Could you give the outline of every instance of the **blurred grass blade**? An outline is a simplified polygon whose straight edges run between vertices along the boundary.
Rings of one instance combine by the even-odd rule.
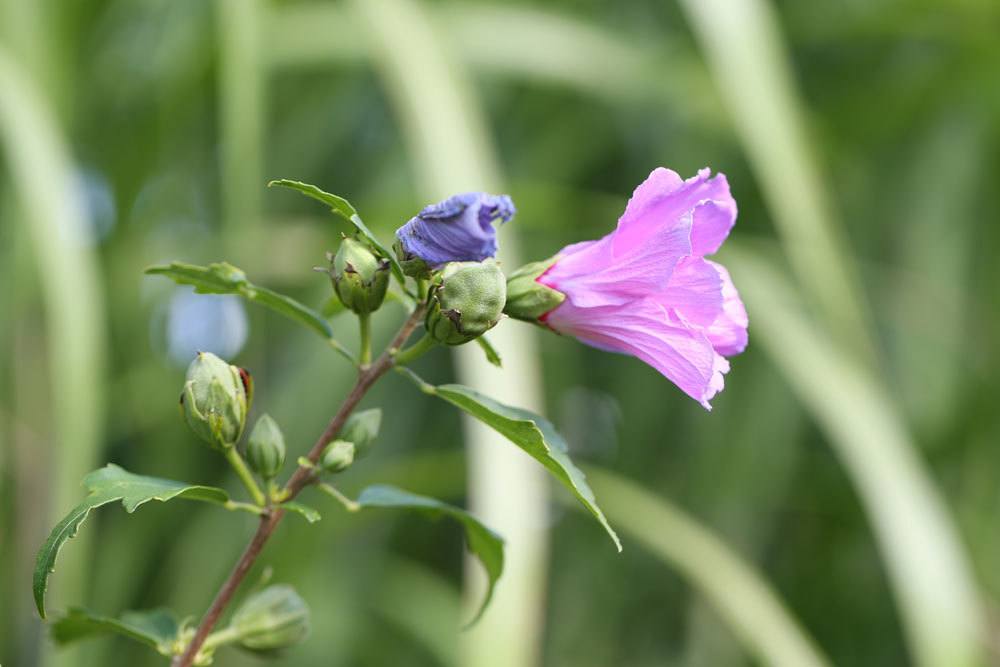
[[[261,23],[261,0],[215,0],[219,45],[219,73],[218,80],[221,180],[224,224],[227,237],[250,233],[260,226],[262,191],[264,183],[261,144],[263,138],[264,114],[262,103],[263,71],[259,63]]]
[[[606,511],[611,520],[660,559],[674,567],[711,602],[746,648],[760,663],[777,667],[823,667],[829,664],[760,574],[696,521],[671,504],[612,472],[589,466],[585,471],[600,495]]]
[[[874,359],[874,348],[867,322],[867,311],[856,269],[831,211],[831,204],[818,167],[809,149],[804,119],[777,24],[768,0],[682,0],[681,4],[691,22],[771,210],[796,275],[835,337],[869,360]]]
[[[702,64],[689,53],[677,49],[664,49],[661,42],[637,43],[631,36],[606,29],[602,24],[566,14],[527,6],[451,2],[426,8],[448,33],[450,46],[460,61],[482,73],[580,90],[615,103],[654,100],[671,106],[671,111],[694,123],[718,126],[723,122],[714,90],[710,86]],[[307,67],[368,60],[373,47],[356,28],[359,18],[336,3],[311,3],[274,7],[263,29],[267,31],[265,42],[268,64],[280,68]],[[337,30],[338,39],[330,39],[330,30]]]
[[[930,439],[946,434],[959,410],[967,374],[974,362],[966,355],[973,322],[968,313],[977,311],[969,287],[972,274],[977,195],[986,178],[989,149],[989,123],[987,113],[962,111],[942,113],[906,151],[910,158],[902,168],[903,180],[894,228],[898,230],[899,261],[895,272],[879,284],[883,290],[879,304],[889,309],[893,335],[887,348],[894,361],[893,368],[904,404],[918,432]]]
[[[58,513],[77,502],[80,478],[97,464],[102,434],[104,375],[104,307],[97,259],[75,178],[72,161],[48,104],[28,76],[0,49],[0,141],[9,162],[11,175],[29,231],[43,293],[46,324],[47,359],[51,375],[51,415],[56,434],[55,447],[46,455],[53,472],[52,524],[59,518]],[[63,572],[60,584],[67,597],[80,600],[85,588],[86,559],[79,553],[73,565]]]
[[[870,370],[831,340],[824,330],[809,321],[797,299],[789,279],[776,272],[764,257],[733,247],[728,249],[725,259],[753,317],[755,340],[766,349],[826,434],[847,469],[873,525],[876,540],[883,555],[915,664],[927,667],[963,667],[981,664],[980,644],[985,626],[969,566],[959,539],[933,483],[915,453],[915,448],[888,393]]]
[[[424,196],[433,201],[464,190],[499,190],[501,186],[496,155],[481,108],[458,61],[448,49],[452,40],[429,17],[422,3],[414,0],[354,0],[351,4],[371,38],[374,58],[401,126],[414,171]],[[544,471],[521,452],[506,445],[504,438],[483,424],[468,419],[463,422],[469,449],[469,508],[507,539],[506,574],[491,607],[475,629],[463,634],[463,664],[475,667],[509,666],[531,667],[540,661],[546,591],[547,529],[547,482]],[[475,346],[464,346],[456,351],[458,381],[493,394],[497,399],[518,404],[537,411],[543,404],[534,334],[526,327],[498,326],[490,337],[506,362],[503,372],[490,364]],[[519,266],[515,223],[501,229],[499,260],[507,266]],[[467,603],[481,599],[482,577],[474,568],[467,568],[468,591]],[[518,494],[510,494],[508,489],[517,486]]]
[[[443,577],[424,566],[403,558],[391,558],[387,562],[376,591],[370,600],[374,611],[426,649],[444,667],[451,667],[458,664],[458,653],[455,638],[456,628],[460,627],[460,613],[461,601],[458,593]],[[413,600],[420,600],[420,613],[413,613]]]

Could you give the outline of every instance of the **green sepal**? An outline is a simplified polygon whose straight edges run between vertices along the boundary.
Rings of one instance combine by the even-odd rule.
[[[483,351],[488,362],[494,366],[502,369],[502,360],[499,353],[485,335],[475,338],[475,341]]]
[[[400,508],[424,512],[432,516],[445,515],[459,522],[464,529],[468,548],[479,560],[486,571],[488,578],[488,586],[486,594],[478,610],[466,627],[473,625],[479,620],[491,601],[495,585],[503,572],[504,564],[504,540],[467,511],[433,498],[419,495],[388,485],[376,485],[364,489],[356,501],[360,508]]]
[[[42,619],[46,617],[44,598],[49,576],[54,570],[55,561],[62,546],[67,540],[75,536],[92,509],[120,500],[127,513],[132,513],[140,506],[152,500],[164,502],[177,498],[207,502],[225,506],[229,500],[228,494],[222,489],[133,474],[114,464],[109,465],[88,474],[82,483],[90,494],[55,526],[39,552],[33,577],[33,594],[37,609]]]
[[[564,294],[538,282],[537,279],[555,263],[557,256],[546,260],[530,263],[521,267],[507,277],[507,299],[504,308],[504,313],[513,318],[535,323],[544,315],[559,306],[566,298]]]

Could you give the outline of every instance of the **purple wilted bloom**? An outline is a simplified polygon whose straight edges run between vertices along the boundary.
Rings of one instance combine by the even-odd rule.
[[[396,234],[403,259],[419,259],[432,267],[455,261],[480,261],[495,255],[497,250],[496,231],[492,223],[498,219],[505,223],[515,215],[515,208],[509,196],[472,192],[455,195],[439,203],[427,206],[419,214],[397,230]]]
[[[736,221],[737,209],[724,174],[711,175],[707,167],[685,182],[672,170],[657,168],[635,191],[615,230],[600,240],[578,243],[564,248],[537,281],[566,297],[559,305],[539,318],[545,325],[600,349],[633,355],[652,366],[709,410],[709,400],[724,387],[723,376],[730,368],[726,357],[741,353],[746,348],[748,319],[745,309],[725,267],[704,258],[718,250]]]

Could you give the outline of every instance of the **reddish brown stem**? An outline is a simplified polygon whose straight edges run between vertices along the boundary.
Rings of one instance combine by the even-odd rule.
[[[172,667],[191,667],[196,656],[253,565],[265,545],[285,515],[285,511],[278,507],[262,517],[256,532],[205,614],[185,652],[172,661]],[[317,463],[327,445],[335,438],[355,408],[376,381],[393,367],[394,361],[393,355],[407,340],[422,318],[425,309],[421,304],[409,317],[388,347],[370,367],[362,369],[353,388],[307,455],[307,459],[313,464]],[[315,479],[313,471],[308,467],[299,466],[285,486],[287,501],[294,498]]]

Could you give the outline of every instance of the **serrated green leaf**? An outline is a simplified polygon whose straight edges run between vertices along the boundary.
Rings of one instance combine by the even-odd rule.
[[[377,485],[365,488],[356,502],[362,508],[401,508],[419,511],[435,515],[444,514],[460,522],[464,529],[469,550],[480,560],[488,575],[488,586],[486,595],[473,619],[467,624],[470,626],[477,622],[487,607],[492,597],[495,585],[504,570],[504,540],[467,511],[436,499],[411,493],[395,487],[386,485]]]
[[[300,515],[309,523],[315,523],[322,519],[321,515],[316,509],[297,502],[291,501],[293,502],[286,502],[281,504],[280,507],[286,510],[294,512]]]
[[[362,220],[357,211],[349,201],[341,197],[324,191],[314,185],[287,179],[279,179],[268,183],[269,187],[276,185],[293,189],[330,206],[332,211],[352,224],[365,239],[386,259],[390,262],[392,273],[401,284],[405,286],[405,279],[400,266],[393,253],[386,249]]]
[[[333,340],[334,334],[330,325],[322,315],[288,296],[250,282],[243,271],[225,262],[211,264],[206,267],[174,261],[168,265],[158,265],[147,268],[145,273],[152,275],[164,275],[179,284],[194,285],[196,293],[235,294],[257,303],[304,325],[329,340]]]
[[[140,642],[168,657],[173,655],[173,649],[180,630],[178,621],[170,610],[161,608],[145,611],[132,611],[123,613],[120,619],[97,615],[81,608],[72,608],[68,613],[53,623],[51,630],[53,640],[60,645],[113,633],[125,636]]]
[[[548,469],[563,485],[567,487],[604,527],[620,552],[622,547],[619,538],[598,506],[593,492],[588,485],[584,473],[574,465],[569,457],[567,444],[549,421],[527,410],[506,405],[463,385],[448,384],[435,387],[430,391],[422,384],[422,389],[438,396],[491,427],[506,437]]]
[[[77,534],[78,529],[93,509],[120,500],[128,514],[134,512],[139,506],[153,500],[164,502],[177,498],[214,503],[225,506],[230,496],[222,489],[133,474],[114,464],[109,464],[103,468],[92,472],[84,478],[83,484],[90,494],[55,526],[39,552],[33,578],[33,590],[36,606],[41,617],[45,618],[44,596],[49,576],[54,570],[55,561],[63,544]]]
[[[498,352],[484,334],[475,339],[476,342],[485,354],[488,361],[493,365],[499,368],[502,367],[502,360]]]

